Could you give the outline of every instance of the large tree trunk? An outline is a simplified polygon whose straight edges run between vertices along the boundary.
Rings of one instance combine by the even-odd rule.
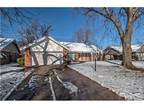
[[[136,68],[132,63],[132,52],[131,43],[131,39],[133,31],[133,22],[134,24],[133,19],[132,9],[130,8],[128,9],[127,10],[127,15],[128,15],[126,27],[125,34],[124,32],[123,36],[121,36],[123,51],[123,60],[122,65],[127,68],[130,69],[135,69]]]
[[[135,67],[132,63],[132,55],[131,42],[131,38],[128,38],[128,36],[124,36],[122,40],[121,38],[122,44],[122,50],[123,58],[122,65],[127,68],[130,69],[134,69]]]

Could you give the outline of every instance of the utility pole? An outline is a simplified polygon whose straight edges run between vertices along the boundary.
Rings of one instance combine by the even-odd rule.
[[[97,53],[95,56],[95,72],[96,70],[96,57]]]

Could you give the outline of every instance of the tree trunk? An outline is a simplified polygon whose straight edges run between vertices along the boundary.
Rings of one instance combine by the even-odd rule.
[[[128,38],[128,36],[124,36],[122,40],[121,38],[122,44],[122,48],[123,58],[122,65],[127,68],[130,69],[134,69],[135,67],[132,63],[132,53],[131,42],[131,38]]]
[[[123,35],[122,37],[121,35],[122,39],[121,37],[122,42],[123,52],[123,60],[122,65],[127,68],[130,69],[135,69],[136,68],[132,63],[132,52],[131,43],[131,39],[133,31],[133,16],[131,10],[132,12],[131,8],[129,8],[127,13],[128,17],[126,27],[125,33]]]

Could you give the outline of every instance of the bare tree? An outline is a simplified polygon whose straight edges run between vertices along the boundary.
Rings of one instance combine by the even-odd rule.
[[[26,15],[26,13],[30,13],[29,12],[20,8],[0,8],[0,17],[4,17],[2,18],[7,22],[12,25],[14,22],[21,23],[27,21],[24,19],[32,19]]]
[[[39,37],[47,36],[50,34],[48,33],[52,31],[52,25],[48,25],[44,24],[43,25],[38,23],[37,21],[31,21],[33,22],[29,25],[26,25],[24,28],[23,26],[19,32],[20,35],[24,45],[25,44],[31,43],[35,40],[41,38]]]
[[[130,7],[128,8],[87,8],[83,9],[86,16],[87,15],[91,15],[96,16],[96,15],[104,17],[104,18],[112,23],[115,27],[118,32],[120,40],[121,40],[123,51],[123,60],[122,65],[127,68],[132,69],[136,69],[136,68],[132,63],[132,53],[131,44],[132,34],[134,29],[134,25],[144,14],[144,8],[136,8]]]
[[[48,33],[52,31],[52,25],[47,25],[45,24],[40,26],[41,35],[44,36],[48,36],[50,34]]]
[[[92,29],[90,29],[86,27],[82,28],[81,27],[78,31],[74,32],[74,37],[76,42],[81,42],[87,44],[91,43],[90,42],[90,40],[93,34],[91,30]]]
[[[19,25],[30,23],[28,22],[32,19],[28,16],[31,14],[31,15],[34,13],[30,13],[32,12],[25,10],[27,9],[19,8],[0,8],[0,35],[4,35],[2,36],[5,37],[5,29],[7,32],[7,27],[10,26],[12,27],[14,24],[21,24]]]

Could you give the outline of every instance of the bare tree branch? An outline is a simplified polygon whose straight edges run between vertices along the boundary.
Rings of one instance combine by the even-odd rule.
[[[20,23],[25,23],[29,20],[31,20],[30,16],[29,18],[27,14],[26,16],[27,11],[26,13],[25,10],[18,8],[0,8],[0,16],[4,18],[5,21],[11,25],[15,22]]]
[[[91,9],[87,9],[89,10],[85,13],[88,14],[89,12],[93,12],[102,16],[108,19],[115,25],[118,30],[121,37],[122,38],[124,34],[124,33],[121,26],[120,21],[117,20],[113,14],[112,11],[107,8],[103,8],[102,10],[106,12],[104,13],[103,13],[93,8],[89,8]]]
[[[22,40],[24,43],[22,44],[26,44],[31,43],[35,40],[45,36],[48,36],[51,31],[52,31],[52,25],[48,25],[44,24],[43,25],[38,23],[38,21],[33,21],[30,25],[26,25],[24,28],[23,26],[19,32],[20,35]]]

